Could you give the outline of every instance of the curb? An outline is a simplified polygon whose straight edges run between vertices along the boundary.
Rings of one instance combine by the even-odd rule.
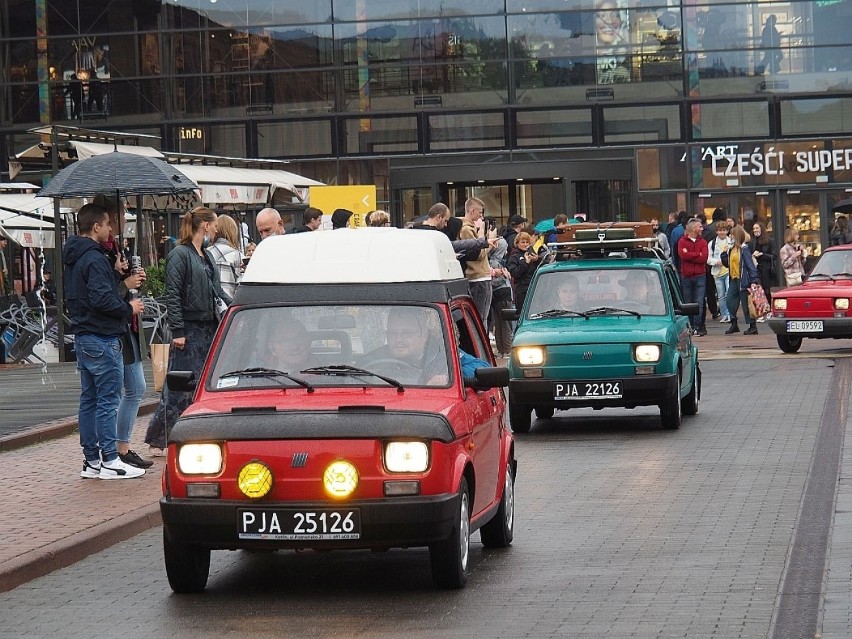
[[[45,423],[15,434],[0,437],[0,452],[4,452],[43,442],[73,434],[77,431],[78,419],[74,416]],[[152,414],[158,405],[159,399],[142,400],[137,414],[138,416]]]
[[[0,565],[0,592],[6,592],[32,580],[73,564],[89,556],[162,524],[159,502],[119,516],[91,528],[22,555]]]

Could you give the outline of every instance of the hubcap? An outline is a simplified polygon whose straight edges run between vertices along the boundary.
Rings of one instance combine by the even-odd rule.
[[[460,524],[459,528],[460,540],[460,559],[462,569],[466,571],[468,562],[470,536],[469,532],[468,495],[463,493],[460,509]]]
[[[509,531],[513,530],[514,506],[514,492],[511,471],[507,468],[504,491],[505,507],[506,512],[505,519],[506,526]]]

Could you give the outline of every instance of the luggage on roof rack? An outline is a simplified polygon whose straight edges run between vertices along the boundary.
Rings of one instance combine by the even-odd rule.
[[[572,257],[618,257],[639,256],[664,258],[650,224],[646,222],[612,222],[608,223],[587,223],[575,225],[557,236],[557,242],[547,244],[549,250],[555,253],[557,259],[568,259]]]

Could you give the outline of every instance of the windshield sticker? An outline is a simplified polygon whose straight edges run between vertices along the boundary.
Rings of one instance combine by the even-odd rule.
[[[236,376],[232,377],[220,378],[217,382],[217,389],[230,388],[238,386],[240,378]]]

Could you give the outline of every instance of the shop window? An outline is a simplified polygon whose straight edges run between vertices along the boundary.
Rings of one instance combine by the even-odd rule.
[[[346,154],[374,154],[408,152],[412,153],[419,152],[419,142],[417,120],[414,116],[408,117],[381,117],[349,118],[341,120],[346,141]]]
[[[608,107],[603,110],[604,118],[604,142],[609,143],[642,142],[654,142],[681,139],[681,127],[680,110],[678,104],[643,107]]]
[[[786,100],[781,102],[781,124],[784,135],[845,133],[852,130],[852,98],[830,98]]]
[[[301,120],[299,121],[267,122],[259,122],[257,126],[258,136],[258,153],[260,157],[271,157],[275,158],[290,157],[304,157],[326,155],[332,155],[332,125],[330,120]]]
[[[591,144],[593,140],[592,135],[592,118],[591,109],[580,109],[520,111],[515,113],[517,142],[517,147],[551,147],[584,144]]]
[[[506,147],[504,117],[502,113],[461,113],[457,114],[434,115],[429,117],[429,149],[433,151],[443,150],[456,151],[460,148],[470,149],[479,149],[502,148]]]
[[[764,101],[755,102],[734,102],[702,103],[696,104],[693,108],[693,118],[692,127],[694,139],[713,139],[728,140],[740,138],[768,137],[769,133],[769,126],[768,103]]]

